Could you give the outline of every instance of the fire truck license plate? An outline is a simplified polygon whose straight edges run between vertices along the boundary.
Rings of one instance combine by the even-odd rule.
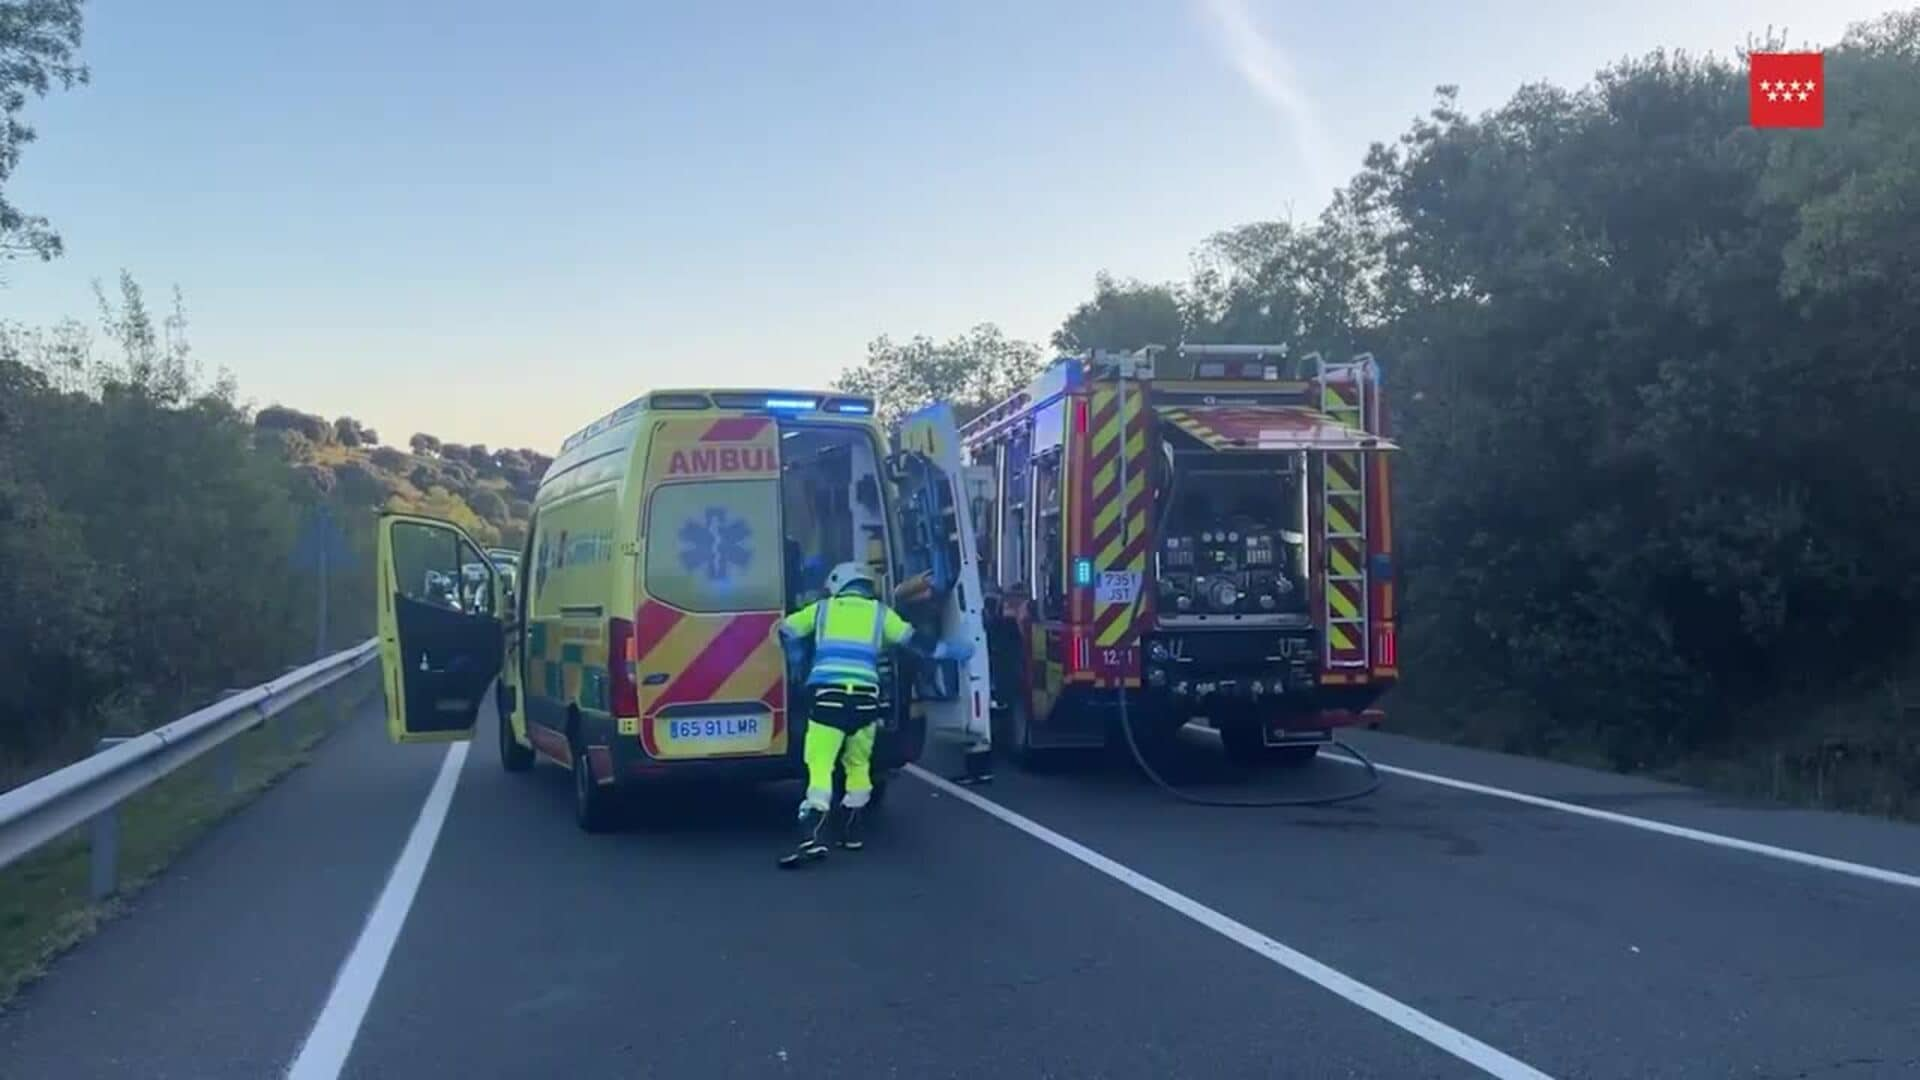
[[[1123,571],[1102,572],[1096,585],[1096,602],[1103,604],[1128,604],[1133,602],[1138,592],[1142,577],[1139,572]]]

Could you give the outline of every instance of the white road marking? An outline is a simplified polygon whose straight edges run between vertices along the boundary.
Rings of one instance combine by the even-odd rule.
[[[410,834],[350,954],[339,971],[328,998],[286,1076],[290,1080],[335,1080],[343,1069],[419,887],[446,818],[471,744],[461,741],[450,746]]]
[[[1551,1080],[1549,1075],[1376,990],[1225,915],[1020,814],[913,764],[906,770],[943,793],[967,803],[1263,957],[1501,1080]]]
[[[1437,785],[1622,825],[1651,832],[1909,888],[1920,888],[1920,876],[1691,828],[1433,774],[1380,763],[1373,762],[1380,772]],[[1322,754],[1325,760],[1356,767],[1361,765],[1357,760],[1342,754]]]

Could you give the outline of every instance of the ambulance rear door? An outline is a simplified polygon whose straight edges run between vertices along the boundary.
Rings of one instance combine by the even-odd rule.
[[[951,660],[921,666],[914,693],[925,706],[930,732],[978,752],[990,746],[989,673],[978,550],[957,424],[950,405],[936,404],[906,417],[897,428],[896,503],[904,560],[901,581],[920,573],[930,574],[939,603],[940,638],[970,643],[974,653],[964,665]]]
[[[784,613],[780,511],[780,435],[774,419],[765,415],[665,416],[653,421],[646,453],[639,595],[630,650],[636,668],[638,735],[648,756],[661,761],[784,754],[787,744],[785,659],[774,630]]]

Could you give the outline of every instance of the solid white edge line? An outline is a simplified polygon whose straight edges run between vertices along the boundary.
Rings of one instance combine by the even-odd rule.
[[[910,763],[905,770],[948,796],[961,800],[1265,958],[1493,1076],[1508,1080],[1551,1080],[1549,1075],[1378,991],[1223,914],[1006,807]]]
[[[344,1067],[420,885],[450,807],[470,743],[458,742],[450,746],[407,840],[347,959],[339,970],[327,1000],[286,1075],[289,1080],[336,1080]]]
[[[1503,799],[1661,834],[1899,886],[1920,889],[1920,876],[1668,823],[1624,814],[1390,765],[1374,761],[1379,772],[1482,795]],[[1362,766],[1358,760],[1342,754],[1324,754],[1326,760],[1356,767]]]

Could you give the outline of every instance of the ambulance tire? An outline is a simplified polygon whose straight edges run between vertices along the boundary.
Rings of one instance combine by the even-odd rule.
[[[1023,690],[1017,690],[1011,703],[1004,708],[993,712],[990,717],[991,731],[991,743],[995,756],[1005,758],[1021,769],[1030,769],[1033,755],[1028,742],[1028,726],[1027,719],[1030,708]]]
[[[514,738],[510,709],[497,709],[497,738],[500,761],[504,771],[511,773],[528,772],[534,766],[534,750],[529,746],[523,746]]]
[[[569,743],[573,754],[572,775],[574,816],[578,827],[586,833],[602,833],[611,828],[614,810],[612,792],[592,779],[586,746],[576,725],[569,728]]]
[[[1021,771],[1039,774],[1058,772],[1067,762],[1066,751],[1038,748],[1032,744],[1031,723],[1031,707],[1026,695],[1022,693],[1015,696],[1013,703],[1001,713],[1002,725],[991,733],[993,750],[996,756],[1003,755]]]

